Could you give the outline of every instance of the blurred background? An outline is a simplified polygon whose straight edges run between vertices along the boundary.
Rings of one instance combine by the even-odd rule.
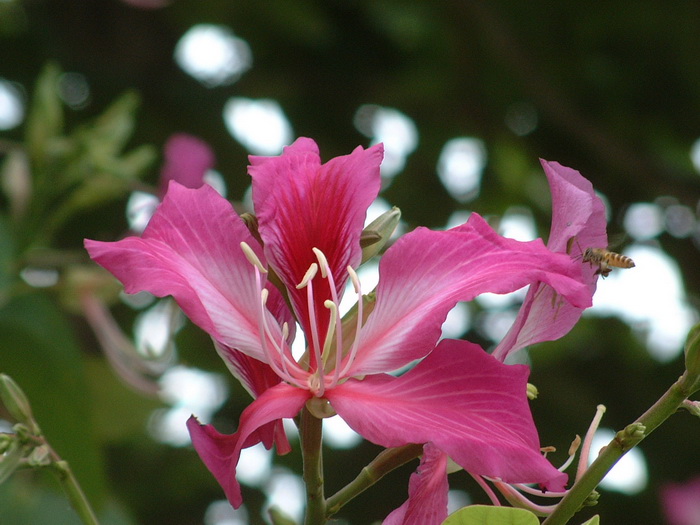
[[[267,509],[274,504],[298,519],[303,503],[297,440],[292,454],[281,458],[255,447],[242,459],[245,507],[234,514],[219,487],[189,445],[183,422],[192,413],[230,433],[250,397],[228,374],[204,332],[181,318],[170,301],[120,295],[120,286],[87,259],[82,239],[114,240],[141,230],[159,197],[165,146],[175,132],[197,136],[214,154],[206,177],[244,212],[249,206],[248,154],[275,155],[300,135],[316,139],[324,160],[379,141],[385,142],[384,187],[372,215],[397,205],[402,211],[402,232],[420,225],[443,228],[463,222],[472,210],[493,219],[503,234],[523,240],[549,235],[550,194],[537,158],[559,161],[588,177],[607,204],[613,248],[632,257],[638,266],[600,281],[594,307],[566,338],[521,352],[520,359],[533,365],[531,380],[541,393],[532,406],[543,444],[556,446],[552,462],[562,464],[575,434],[584,434],[599,402],[608,406],[602,427],[619,430],[648,408],[682,372],[682,345],[688,329],[697,320],[700,189],[700,5],[693,2],[576,3],[564,2],[357,0],[240,1],[210,0],[0,0],[0,155],[3,193],[0,199],[0,368],[24,388],[50,444],[71,464],[105,524],[232,525],[265,523]],[[663,494],[682,494],[680,502],[699,501],[698,421],[680,412],[650,437],[604,483],[598,507],[580,512],[576,524],[599,512],[607,523],[695,525],[665,517]],[[53,477],[22,469],[0,486],[0,522],[16,524],[78,524]],[[444,328],[445,336],[469,338],[491,349],[513,322],[522,293],[504,297],[486,296],[454,310]],[[325,465],[328,495],[347,484],[378,451],[335,420],[328,420]],[[379,521],[405,500],[411,465],[387,477],[340,512],[337,523],[367,524]],[[488,501],[464,472],[451,476],[451,506]],[[0,408],[0,431],[10,431],[12,419]],[[360,276],[371,283],[377,271],[368,263]]]

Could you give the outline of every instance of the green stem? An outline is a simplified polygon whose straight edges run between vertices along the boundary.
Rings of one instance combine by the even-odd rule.
[[[307,503],[304,525],[321,525],[326,523],[326,507],[324,493],[323,466],[322,457],[322,420],[312,415],[305,406],[301,414],[300,435],[301,448],[303,457],[303,478],[306,487]]]
[[[99,525],[97,518],[80,486],[66,461],[59,461],[52,464],[52,469],[57,475],[69,500],[71,505],[85,525]]]
[[[388,473],[414,459],[420,456],[423,451],[423,445],[412,444],[400,447],[384,450],[369,464],[365,466],[355,479],[328,499],[326,503],[327,511],[327,515],[331,516],[340,510],[346,503],[371,486]]]
[[[577,512],[588,497],[617,462],[632,448],[640,442],[681,407],[696,385],[691,385],[686,373],[668,389],[660,399],[632,424],[616,434],[615,438],[604,448],[596,459],[560,502],[553,513],[544,521],[541,525],[565,525],[573,515]]]

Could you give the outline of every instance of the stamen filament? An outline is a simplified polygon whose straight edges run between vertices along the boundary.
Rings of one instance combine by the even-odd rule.
[[[323,364],[325,365],[327,355],[330,348],[332,344],[332,339],[336,332],[336,323],[338,316],[338,307],[334,302],[330,300],[325,300],[324,305],[330,312],[330,318],[322,352],[323,360]]]
[[[363,300],[360,280],[357,274],[352,267],[348,265],[347,270],[351,280],[355,292],[358,297],[358,303],[356,328],[355,335],[352,346],[345,361],[345,365],[342,367],[342,371],[338,372],[340,365],[336,366],[335,382],[339,376],[345,376],[353,362],[358,351],[359,345],[360,334],[362,326],[363,316]]]
[[[591,446],[592,446],[593,437],[597,429],[606,410],[605,406],[601,404],[596,407],[596,413],[586,434],[581,448],[575,481],[579,480],[587,470]]]
[[[296,362],[292,362],[292,369],[294,373],[290,373],[286,361],[289,359],[283,349],[284,345],[278,347],[272,334],[266,319],[266,302],[269,295],[269,290],[265,289],[262,284],[261,272],[255,264],[256,288],[261,290],[258,312],[258,326],[263,354],[267,357],[267,362],[276,374],[295,386],[303,388],[303,383],[300,379],[298,366]],[[276,357],[279,356],[285,369],[281,370]],[[274,354],[271,350],[268,344],[268,339],[273,344]]]
[[[512,486],[500,481],[494,483],[497,489],[514,505],[514,500],[517,501],[517,506],[530,511],[540,516],[546,516],[552,513],[556,507],[556,505],[549,505],[547,506],[539,505],[531,501]]]
[[[321,353],[318,329],[318,323],[316,315],[313,290],[313,284],[312,280],[318,270],[318,265],[314,262],[310,267],[301,283],[296,287],[298,288],[303,284],[307,290],[307,305],[310,325],[309,328],[311,332],[311,339],[310,344],[312,348],[311,356],[313,359],[310,364],[310,368],[319,374],[319,379],[322,389],[323,385],[323,374],[321,360]],[[308,279],[306,278],[312,276]]]
[[[321,272],[322,277],[327,279],[328,283],[335,315],[331,312],[328,329],[324,343],[323,353],[324,359],[331,346],[331,339],[334,333],[336,337],[336,363],[334,367],[334,373],[331,388],[337,384],[339,376],[339,365],[342,352],[342,323],[338,311],[338,306],[340,302],[336,289],[336,284],[325,254],[319,249],[315,247],[312,249],[317,258]],[[328,300],[324,305],[330,309],[331,307],[327,304]],[[325,358],[321,366],[325,366],[326,362]]]

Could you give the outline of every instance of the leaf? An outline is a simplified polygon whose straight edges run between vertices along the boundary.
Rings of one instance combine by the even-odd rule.
[[[14,271],[13,267],[14,261],[14,242],[7,222],[4,216],[0,216],[0,308],[9,300],[10,288],[14,280]]]
[[[26,128],[27,147],[33,164],[38,167],[43,167],[48,160],[47,153],[50,148],[50,142],[62,134],[64,115],[58,87],[61,70],[55,63],[49,63],[43,69],[37,81]]]
[[[599,515],[595,515],[590,519],[580,525],[599,525],[600,523],[600,517]]]
[[[71,329],[62,313],[48,298],[38,294],[26,295],[12,301],[0,309],[0,371],[12,377],[27,395],[37,422],[51,445],[62,458],[68,461],[81,486],[94,506],[98,507],[103,499],[106,484],[101,454],[93,431],[91,413],[91,396],[86,385],[80,350]]]
[[[539,525],[539,519],[533,514],[527,510],[508,507],[500,507],[480,505],[472,505],[458,510],[447,518],[442,525]]]

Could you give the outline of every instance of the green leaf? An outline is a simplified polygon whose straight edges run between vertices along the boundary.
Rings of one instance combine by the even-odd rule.
[[[49,63],[44,68],[37,81],[26,128],[27,146],[33,164],[40,168],[45,166],[48,160],[47,153],[51,148],[51,142],[62,134],[63,126],[63,109],[59,94],[58,85],[61,72],[60,68],[55,63]]]
[[[98,508],[103,499],[106,485],[101,454],[93,431],[91,413],[91,400],[84,376],[81,353],[70,326],[60,311],[46,296],[38,294],[26,295],[12,301],[0,310],[0,339],[1,371],[11,376],[27,395],[37,422],[53,449],[68,462],[91,503]]]
[[[600,523],[600,516],[598,515],[596,515],[581,525],[599,525]]]
[[[0,216],[0,309],[9,299],[11,285],[14,281],[14,273],[13,269],[15,252],[14,241],[10,232],[9,226],[4,216]]]
[[[527,510],[508,507],[500,507],[480,505],[473,505],[460,509],[452,514],[444,521],[442,525],[539,525],[539,518]]]

